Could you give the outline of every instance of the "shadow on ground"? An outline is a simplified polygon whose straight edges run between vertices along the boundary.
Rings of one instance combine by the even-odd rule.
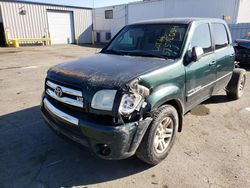
[[[120,161],[107,161],[95,158],[85,149],[76,146],[71,143],[66,142],[57,136],[46,126],[41,117],[39,107],[37,106],[28,109],[5,115],[0,117],[0,187],[57,187],[67,187],[85,185],[105,182],[129,176],[143,171],[149,168],[149,166],[144,164],[134,157]]]
[[[233,101],[226,96],[226,91],[224,95],[215,95],[210,98],[202,103],[203,104],[215,104],[224,103],[231,102]]]

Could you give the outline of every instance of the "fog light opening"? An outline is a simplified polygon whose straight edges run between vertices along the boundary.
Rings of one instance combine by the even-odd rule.
[[[106,156],[110,155],[111,151],[111,150],[108,146],[107,144],[102,144],[100,145],[99,146],[100,150],[100,154],[104,156]]]

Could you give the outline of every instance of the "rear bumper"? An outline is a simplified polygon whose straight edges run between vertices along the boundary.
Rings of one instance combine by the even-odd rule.
[[[141,121],[128,123],[118,126],[97,124],[85,119],[78,119],[68,114],[66,114],[55,107],[45,98],[41,105],[41,109],[43,117],[48,126],[58,133],[84,146],[89,148],[94,154],[101,158],[106,159],[110,159],[114,160],[119,159],[123,159],[132,156],[135,152],[139,145],[148,127],[152,120],[151,118],[147,118]],[[103,150],[107,149],[104,154]]]

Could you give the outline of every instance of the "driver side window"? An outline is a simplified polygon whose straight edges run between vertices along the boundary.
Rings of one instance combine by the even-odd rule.
[[[212,44],[211,40],[210,29],[208,24],[201,24],[203,25],[199,25],[195,30],[193,37],[191,41],[191,47],[199,47],[203,48],[204,53],[207,53],[212,51]]]

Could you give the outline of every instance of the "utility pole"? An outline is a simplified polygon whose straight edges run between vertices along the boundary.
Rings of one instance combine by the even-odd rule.
[[[95,21],[94,23],[95,9],[94,10],[95,6],[95,0],[92,0],[92,45],[94,45],[95,41],[95,30],[94,32],[95,28],[95,24],[94,26]]]

